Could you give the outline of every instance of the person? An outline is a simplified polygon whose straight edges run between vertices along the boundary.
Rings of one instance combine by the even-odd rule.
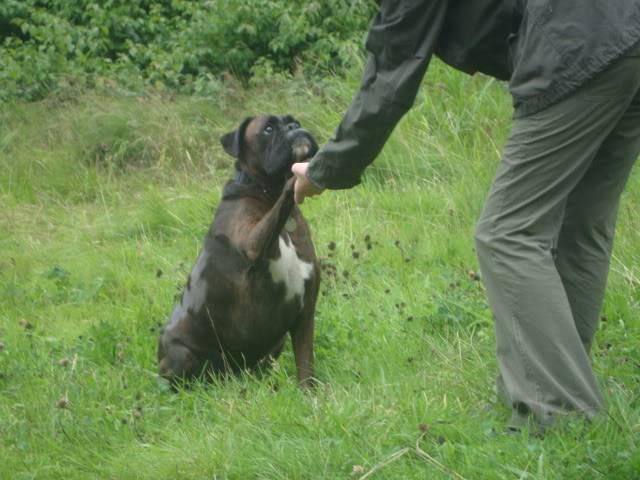
[[[376,158],[398,121],[410,109],[433,54],[466,73],[481,72],[508,82],[514,105],[512,128],[477,227],[475,241],[481,272],[495,320],[498,371],[497,391],[513,410],[509,428],[518,429],[526,422],[543,429],[575,410],[592,419],[605,406],[588,357],[602,308],[620,195],[640,150],[640,0],[382,0],[365,42],[369,54],[361,86],[331,139],[326,143],[308,164],[294,163],[296,203],[329,189],[346,189],[357,185],[366,166]]]

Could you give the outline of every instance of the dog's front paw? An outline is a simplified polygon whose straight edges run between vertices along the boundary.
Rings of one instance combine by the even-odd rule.
[[[295,186],[296,178],[297,177],[293,176],[287,180],[285,184],[283,189],[283,193],[286,195],[293,195]]]

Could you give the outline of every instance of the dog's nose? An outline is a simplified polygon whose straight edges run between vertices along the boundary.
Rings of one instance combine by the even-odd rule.
[[[300,124],[297,122],[292,122],[286,125],[286,129],[287,131],[291,131],[296,130],[300,128]]]

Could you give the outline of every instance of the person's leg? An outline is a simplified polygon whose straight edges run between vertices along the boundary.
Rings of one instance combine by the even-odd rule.
[[[621,78],[626,82],[638,74],[625,58],[574,95],[540,113],[515,121],[476,232],[477,251],[488,295],[496,320],[497,355],[503,388],[514,410],[515,417],[524,417],[531,412],[541,424],[551,423],[554,414],[577,409],[592,417],[602,406],[602,399],[592,372],[588,356],[575,324],[570,303],[552,255],[552,248],[565,216],[565,206],[570,193],[578,186],[609,136],[624,116],[633,94],[627,89],[627,99],[609,98],[593,101],[588,92],[604,85],[612,85],[616,89]]]
[[[640,90],[622,118],[604,142],[586,174],[571,194],[567,202],[563,224],[558,238],[556,264],[570,304],[576,327],[586,351],[590,351],[602,307],[612,248],[619,200],[634,163],[640,153]],[[637,60],[640,70],[640,51]]]

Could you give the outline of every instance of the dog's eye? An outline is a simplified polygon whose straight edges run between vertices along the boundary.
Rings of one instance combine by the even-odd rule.
[[[270,135],[273,133],[273,127],[270,125],[269,125],[265,127],[263,131],[265,134]]]

